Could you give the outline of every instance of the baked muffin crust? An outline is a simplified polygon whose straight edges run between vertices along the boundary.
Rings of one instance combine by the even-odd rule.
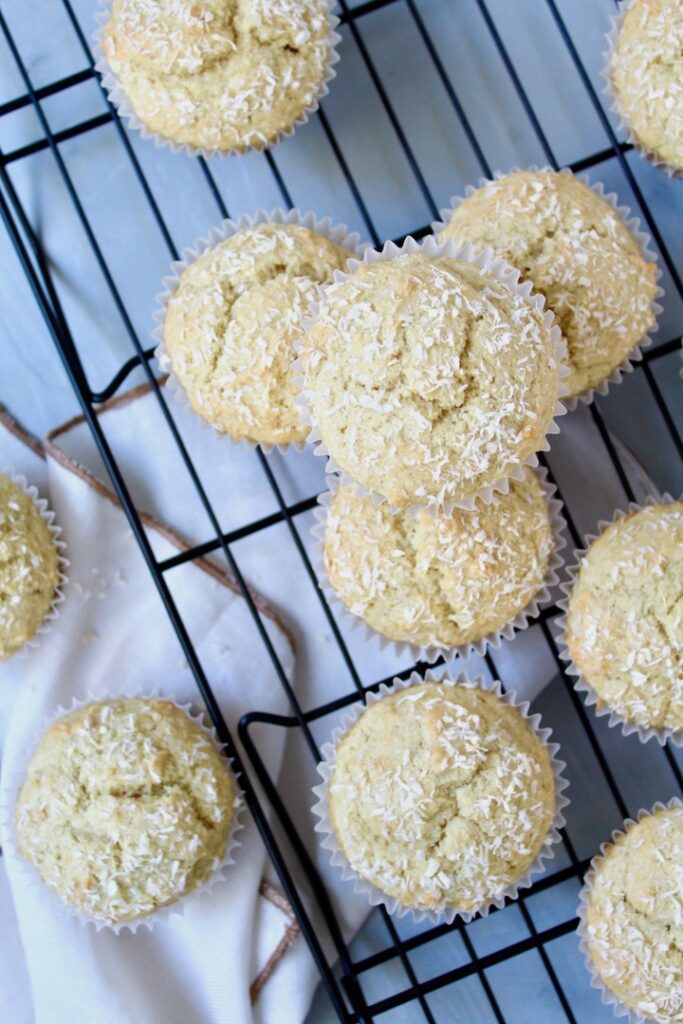
[[[426,505],[436,508],[471,502],[479,492],[503,479],[543,445],[557,405],[559,370],[554,336],[539,312],[489,272],[456,258],[430,258],[417,253],[360,265],[348,278],[326,289],[318,318],[301,342],[305,385],[311,416],[326,449],[346,474],[399,508]]]
[[[548,836],[555,813],[555,787],[549,752],[520,713],[489,691],[428,681],[393,693],[367,708],[337,745],[335,766],[328,788],[328,815],[339,845],[356,873],[407,907],[437,911],[452,907],[471,912],[487,905],[528,870]]]
[[[7,658],[21,649],[35,634],[42,624],[53,602],[59,579],[58,554],[49,529],[30,497],[7,476],[0,475],[0,660]]]
[[[350,484],[335,491],[326,518],[324,549],[326,574],[341,601],[374,629],[390,639],[430,648],[450,648],[472,643],[500,629],[526,607],[540,589],[547,574],[553,543],[548,505],[542,487],[533,472],[528,468],[522,481],[511,480],[509,493],[501,495],[495,503],[433,516],[426,512],[392,514],[385,505],[375,506],[369,497],[359,497]]]
[[[276,139],[280,132],[288,130],[313,103],[324,81],[331,56],[327,0],[113,0],[111,16],[105,27],[102,45],[107,60],[139,119],[155,133],[179,143],[226,151],[243,151],[251,147],[260,148]]]
[[[657,811],[632,825],[598,858],[592,887],[588,893],[586,912],[586,940],[592,962],[604,985],[628,1008],[659,1024],[677,1024],[683,1014],[683,853],[683,808],[675,806]]]
[[[570,174],[550,171],[518,171],[481,186],[456,208],[440,238],[472,243],[481,248],[488,246],[518,269],[544,297],[567,341],[570,373],[567,383],[573,397],[602,383],[656,323],[651,307],[656,293],[656,264],[645,262],[638,243],[608,202]]]
[[[639,144],[657,158],[676,170],[683,170],[683,8],[678,0],[635,0],[627,9],[615,44],[609,71],[618,106]]]
[[[64,900],[87,917],[109,923],[136,920],[183,897],[208,877],[216,861],[222,857],[234,814],[236,791],[227,767],[205,733],[180,708],[165,700],[124,699],[90,704],[59,719],[45,734],[30,762],[15,810],[18,852],[34,863],[44,881]]]
[[[184,388],[194,410],[215,428],[235,438],[266,444],[302,443],[310,430],[302,424],[294,402],[297,390],[291,365],[304,320],[323,283],[331,281],[335,269],[343,269],[352,252],[301,225],[268,223],[241,229],[200,256],[184,270],[177,288],[169,300],[164,327],[164,341],[174,372]]]
[[[645,727],[683,729],[683,502],[645,507],[614,522],[592,543],[577,572],[568,603],[566,638],[567,649],[579,672],[596,693],[601,703],[617,711],[625,720]]]

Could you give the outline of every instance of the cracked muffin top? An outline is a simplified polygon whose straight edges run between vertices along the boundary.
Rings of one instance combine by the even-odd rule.
[[[105,27],[102,45],[108,62],[139,119],[154,132],[175,142],[224,151],[243,151],[251,147],[261,148],[291,127],[313,103],[322,86],[331,56],[327,0],[113,0],[111,16]]]
[[[124,699],[90,705],[63,716],[47,731],[31,760],[16,806],[17,849],[34,864],[45,882],[84,916],[109,923],[136,920],[180,899],[208,877],[216,861],[222,857],[235,812],[236,792],[229,770],[204,731],[173,703],[164,700]]]
[[[592,962],[604,985],[629,1009],[658,1024],[676,1024],[683,1019],[683,841],[683,807],[675,806],[656,811],[632,825],[597,859],[592,887],[588,893],[586,912],[586,941]]]
[[[601,384],[657,322],[651,307],[656,293],[656,263],[645,262],[639,245],[609,203],[569,173],[549,171],[518,171],[488,183],[475,191],[456,208],[439,238],[471,243],[481,248],[489,246],[510,263],[543,295],[566,339],[570,372],[568,383],[572,397]]]
[[[449,648],[472,643],[501,629],[530,603],[546,578],[553,542],[548,502],[536,476],[528,467],[522,481],[511,480],[510,490],[491,505],[477,504],[474,510],[455,510],[452,514],[402,513],[392,515],[385,505],[375,506],[370,498],[356,495],[354,486],[343,486],[334,493],[325,521],[324,555],[326,572],[338,596],[350,610],[387,638],[430,648]]]
[[[439,912],[450,906],[462,911],[478,910],[501,895],[529,869],[550,832],[556,805],[554,778],[549,752],[519,711],[491,692],[458,684],[427,682],[396,691],[368,707],[337,744],[335,765],[328,789],[329,818],[341,849],[354,870],[363,878],[407,907]]]
[[[164,342],[175,374],[183,386],[194,410],[215,428],[235,438],[265,444],[302,443],[310,429],[301,423],[294,401],[297,392],[292,369],[295,341],[300,337],[311,302],[317,298],[321,284],[332,280],[334,269],[343,269],[352,252],[301,225],[269,223],[242,229],[203,254],[184,270],[177,288],[169,300],[164,327]]]
[[[677,170],[683,170],[683,7],[679,0],[636,0],[627,6],[611,59],[609,72],[619,109],[640,145],[660,160]]]
[[[569,653],[584,680],[594,689],[601,703],[618,712],[625,720],[644,727],[683,729],[683,502],[645,507],[614,522],[593,542],[580,564],[568,603],[566,641]]]
[[[51,607],[59,580],[58,554],[50,530],[30,497],[7,476],[0,475],[0,660],[7,658],[21,649],[35,634],[42,624]]]
[[[456,259],[427,257],[419,253],[361,265],[344,280],[325,289],[318,318],[302,340],[302,357],[306,395],[312,419],[329,454],[346,474],[398,507],[469,505],[483,489],[502,480],[540,448],[551,425],[558,397],[560,371],[554,335],[540,313],[515,291],[475,265]]]

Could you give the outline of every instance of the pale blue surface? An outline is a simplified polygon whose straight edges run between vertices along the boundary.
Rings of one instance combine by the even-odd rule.
[[[426,181],[431,196],[423,196],[348,28],[343,28],[342,61],[323,108],[367,207],[371,224],[365,222],[317,117],[273,153],[293,203],[382,238],[401,235],[429,224],[438,209],[482,173],[405,2],[399,1],[360,19],[357,24]],[[108,124],[60,146],[135,329],[148,345],[152,309],[170,258],[114,127]],[[63,302],[93,386],[103,386],[133,349],[94,261],[49,151],[13,164],[9,170],[55,267]],[[417,7],[492,169],[547,162],[473,0],[417,0]],[[542,0],[490,0],[489,8],[559,162],[571,162],[605,148],[609,142]],[[38,435],[78,410],[75,399],[5,236],[0,232],[0,305],[3,310],[1,400]],[[536,704],[557,731],[573,783],[568,829],[580,857],[589,856],[621,821],[563,687],[550,685]],[[198,164],[129,134],[175,244],[183,249],[221,217]],[[681,493],[682,475],[675,451],[640,370],[599,403],[609,424],[644,464],[659,487]],[[5,11],[36,87],[83,68],[84,55],[58,1],[12,0]],[[488,978],[509,1024],[560,1024],[565,1018],[538,954],[532,952],[489,970]],[[674,782],[659,750],[609,731],[602,720],[596,728],[631,812],[674,794]],[[211,170],[231,215],[285,201],[265,156],[254,154],[237,159],[211,161]],[[627,158],[674,257],[683,264],[683,182],[672,182],[634,153]],[[562,0],[559,6],[594,83],[598,86],[603,36],[615,7],[611,0]],[[548,946],[548,953],[580,1024],[613,1020],[589,986],[572,934]],[[429,1005],[439,1023],[487,1024],[494,1019],[478,979],[472,978],[429,996]],[[90,81],[44,103],[54,131],[101,113],[105,107],[96,85]],[[519,907],[513,906],[467,929],[478,954],[483,955],[528,935]],[[460,938],[452,934],[411,954],[417,977],[425,980],[468,960]],[[572,915],[578,885],[572,881],[527,903],[536,927],[545,928]],[[41,136],[34,113],[28,107],[0,121],[0,145],[5,153]],[[321,465],[273,459],[288,499],[310,493]],[[677,352],[652,367],[679,427],[683,422],[678,360]],[[407,984],[401,965],[393,961],[363,976],[367,1000],[381,999]],[[633,208],[634,200],[617,160],[609,160],[590,171]],[[386,947],[389,937],[375,913],[352,946],[356,957]],[[682,304],[665,275],[666,300],[659,341],[680,335]],[[0,101],[25,92],[9,54],[0,42]],[[597,486],[592,506],[571,506],[581,530],[592,528],[600,515],[608,515]],[[572,460],[560,443],[553,451],[552,465],[571,496]],[[415,1024],[422,1016],[414,1003],[379,1018],[392,1024]],[[334,1017],[321,996],[310,1013],[309,1024],[330,1024]],[[92,26],[93,0],[77,0],[75,7],[88,36]],[[274,501],[264,488],[261,515],[270,511]],[[408,935],[412,926],[401,920],[398,931]],[[235,526],[226,508],[223,526]],[[354,654],[363,641],[351,638]]]

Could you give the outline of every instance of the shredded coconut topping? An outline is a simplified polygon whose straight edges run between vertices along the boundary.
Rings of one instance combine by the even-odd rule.
[[[502,702],[495,694],[476,689],[427,682],[392,694],[367,709],[339,743],[328,798],[330,820],[342,850],[357,873],[406,906],[437,911],[452,906],[464,911],[480,908],[505,892],[531,865],[547,837],[555,811],[554,781],[548,752],[518,710]]]
[[[441,236],[483,247],[490,246],[519,270],[545,298],[566,338],[571,372],[568,381],[572,396],[601,383],[655,324],[652,306],[656,289],[655,278],[656,264],[645,262],[639,246],[610,204],[586,185],[567,173],[519,171],[488,183],[475,191],[458,206]]]
[[[204,732],[173,703],[159,700],[126,699],[88,705],[63,717],[46,733],[31,761],[15,810],[18,850],[36,865],[45,883],[86,916],[111,923],[137,919],[181,898],[208,877],[215,863],[221,858],[234,814],[236,791],[226,766]]]
[[[580,566],[569,601],[567,621],[567,645],[572,658],[585,680],[593,687],[599,698],[629,721],[655,728],[683,729],[683,503],[646,507],[615,522],[591,545]]]
[[[20,649],[39,629],[54,599],[59,577],[57,552],[48,527],[30,498],[8,477],[0,475],[0,660],[8,657]]]
[[[327,574],[340,598],[350,610],[390,639],[431,647],[452,647],[474,642],[499,629],[526,607],[544,582],[552,549],[552,534],[548,507],[542,488],[532,471],[527,469],[524,481],[511,481],[510,491],[492,505],[477,504],[475,510],[432,516],[427,513],[392,515],[385,505],[374,506],[370,498],[357,496],[352,486],[341,487],[335,494],[326,518],[325,559]]]
[[[332,279],[334,270],[344,268],[351,252],[300,225],[267,224],[242,229],[198,258],[183,273],[178,287],[169,302],[163,337],[175,373],[185,389],[196,412],[216,428],[236,438],[271,444],[305,441],[309,428],[302,425],[294,401],[297,392],[291,368],[295,343],[302,333],[302,324],[321,284]]]
[[[324,79],[330,56],[327,0],[115,0],[103,37],[104,52],[139,118],[153,130],[177,141],[211,148],[243,150],[275,140],[279,131],[288,129],[314,101]]]
[[[611,78],[620,109],[640,144],[660,159],[676,169],[683,169],[683,8],[679,0],[637,0],[627,9],[615,46],[610,67]]]
[[[463,261],[415,254],[359,266],[347,279],[327,288],[318,319],[303,340],[302,352],[307,394],[313,420],[328,451],[347,474],[402,509],[412,504],[437,506],[468,499],[510,473],[514,467],[541,448],[552,419],[558,395],[558,367],[553,339],[539,312],[491,274]]]
[[[592,961],[605,986],[626,1006],[658,1024],[678,1024],[683,1018],[683,807],[672,807],[643,818],[615,842],[598,861],[592,887],[588,894],[586,938]]]

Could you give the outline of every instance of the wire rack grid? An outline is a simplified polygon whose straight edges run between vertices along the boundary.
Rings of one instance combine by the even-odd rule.
[[[357,957],[343,937],[341,924],[307,847],[295,828],[286,800],[266,768],[260,751],[270,728],[298,732],[314,760],[320,759],[313,724],[353,703],[388,679],[364,683],[341,631],[318,586],[296,519],[314,507],[316,494],[290,505],[267,457],[257,450],[260,465],[277,504],[277,511],[230,532],[224,531],[168,406],[155,372],[152,347],[147,347],[136,330],[62,152],[65,142],[112,124],[170,258],[179,258],[169,226],[128,132],[107,101],[105,111],[54,132],[45,109],[51,98],[89,82],[98,83],[87,29],[69,0],[59,0],[80,49],[81,65],[72,73],[37,88],[6,16],[0,13],[0,30],[23,87],[20,94],[0,104],[0,120],[28,107],[34,112],[39,131],[36,139],[0,154],[0,213],[42,316],[61,359],[218,734],[239,771],[249,807],[301,927],[336,1015],[343,1022],[369,1022],[409,1003],[413,1020],[454,1020],[439,1013],[431,997],[440,990],[466,978],[477,978],[487,1005],[487,1019],[503,1022],[508,1018],[490,980],[492,968],[532,950],[538,954],[565,1020],[578,1020],[551,953],[554,942],[577,928],[573,912],[547,927],[537,925],[528,903],[532,896],[583,876],[589,860],[579,855],[566,829],[562,837],[566,866],[544,875],[518,902],[527,935],[484,955],[477,951],[469,925],[427,926],[406,937],[388,914],[380,910],[386,935],[382,947],[370,955]],[[287,716],[252,711],[239,722],[239,737],[251,764],[243,764],[165,576],[175,565],[211,552],[222,554],[247,603],[291,708]],[[347,693],[325,705],[304,709],[297,698],[261,620],[233,550],[236,541],[277,523],[285,525],[315,591],[352,683]],[[143,372],[214,532],[209,540],[160,563],[154,555],[125,479],[98,418],[98,405],[116,395],[135,373]],[[60,297],[60,287],[39,233],[13,181],[12,165],[49,152],[91,253],[114,303],[132,351],[105,386],[93,387],[83,364],[84,340],[74,335]],[[418,156],[364,37],[363,19],[389,6],[402,7],[434,69],[464,142],[484,176],[493,172],[474,124],[456,90],[418,0],[373,0],[353,6],[341,0],[339,13],[346,38],[353,44],[430,217],[437,218],[438,207]],[[557,1],[538,0],[555,31],[557,46],[572,68],[604,135],[604,146],[569,164],[576,173],[616,160],[655,243],[675,293],[683,297],[681,276],[629,162],[630,146],[618,139]],[[552,623],[558,609],[553,605],[543,608],[539,624],[577,720],[621,818],[633,811],[624,797],[594,719],[575,692],[559,658]],[[487,0],[473,0],[495,53],[546,161],[556,169],[560,164]],[[323,103],[315,117],[368,236],[376,246],[383,240]],[[683,447],[674,416],[654,372],[656,363],[676,350],[681,342],[673,336],[647,351],[635,372],[644,376],[651,402],[680,459]],[[466,953],[465,962],[426,979],[419,977],[411,956],[451,932],[458,932]],[[406,982],[390,995],[372,1002],[363,983],[371,971],[394,960],[402,965]],[[632,484],[615,447],[599,401],[590,407],[590,415],[628,500],[634,499]],[[283,206],[294,204],[276,151],[263,155]],[[218,214],[230,214],[211,164],[199,158],[200,171]],[[680,766],[674,751],[662,748],[672,792],[683,788]],[[581,546],[580,531],[568,514],[569,532],[576,548]],[[411,234],[419,238],[429,232],[428,224],[417,224]],[[492,653],[485,657],[490,674],[499,676]],[[316,904],[316,925],[309,911],[311,896]],[[340,967],[331,969],[330,947]],[[530,16],[530,4],[519,5],[524,16]],[[271,821],[268,802],[275,812],[277,829]]]

